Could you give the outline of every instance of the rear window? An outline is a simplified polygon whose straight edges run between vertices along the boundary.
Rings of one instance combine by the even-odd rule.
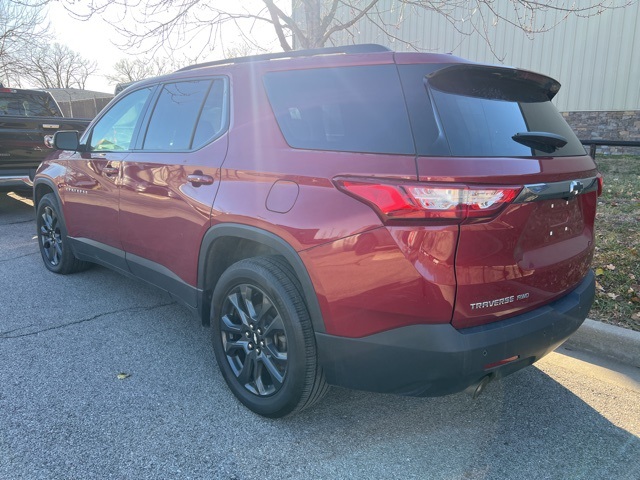
[[[48,94],[35,92],[26,93],[18,91],[16,92],[0,92],[0,116],[7,116],[38,117],[61,116],[58,108]]]
[[[505,68],[465,65],[443,68],[432,65],[425,65],[421,72],[420,66],[412,65],[410,69],[405,68],[402,73],[405,86],[422,92],[420,101],[413,102],[412,115],[419,155],[443,155],[446,149],[451,156],[499,157],[514,156],[520,157],[541,156],[585,156],[585,149],[554,105],[550,101],[559,86],[554,80],[540,75]],[[563,137],[568,143],[551,153],[546,152],[518,142],[513,139],[514,135],[528,132],[540,132]]]
[[[397,72],[395,65],[381,65],[274,72],[265,75],[264,82],[269,100],[280,128],[288,144],[294,148],[372,153],[415,154],[410,124]]]

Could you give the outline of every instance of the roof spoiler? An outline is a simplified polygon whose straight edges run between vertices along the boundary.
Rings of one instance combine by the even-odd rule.
[[[496,81],[503,81],[499,99],[514,101],[526,101],[526,97],[531,97],[530,100],[535,101],[534,96],[539,100],[542,93],[549,101],[557,94],[561,86],[559,82],[548,76],[525,70],[513,68],[488,65],[472,64],[460,64],[447,67],[426,76],[430,86],[444,92],[468,96],[493,98],[496,93]]]

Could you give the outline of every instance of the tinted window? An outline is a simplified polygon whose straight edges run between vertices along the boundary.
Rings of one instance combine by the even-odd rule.
[[[149,87],[131,93],[121,99],[110,108],[98,121],[91,132],[90,150],[95,151],[113,151],[130,150],[133,135],[140,116],[152,89]]]
[[[201,80],[174,83],[164,85],[158,99],[151,118],[142,149],[167,151],[188,150],[192,148],[192,142],[195,147],[201,146],[216,135],[224,127],[223,114],[224,82],[220,80]]]
[[[433,94],[452,154],[456,156],[531,156],[531,148],[527,147],[512,140],[511,136],[518,132],[527,131],[527,126],[518,104],[504,101],[483,99],[445,94],[435,90]]]
[[[228,105],[227,82],[222,79],[216,79],[213,84],[204,105],[197,125],[192,144],[192,148],[196,149],[202,146],[218,136],[226,129],[228,121]]]
[[[449,156],[450,152],[444,133],[440,131],[431,100],[425,88],[424,79],[425,75],[443,67],[436,64],[416,64],[414,65],[402,65],[398,67],[414,134],[414,139],[418,153],[422,155]]]
[[[517,133],[532,132],[543,132],[563,136],[567,144],[553,152],[552,156],[585,155],[585,149],[549,99],[549,90],[556,82],[547,77],[505,69],[492,69],[484,67],[455,67],[434,75],[425,82],[433,100],[452,155],[457,156],[545,156],[550,155],[514,141],[512,137]]]
[[[4,92],[0,92],[0,115],[7,115],[33,117],[61,116],[57,106],[49,95],[45,93],[26,93],[18,91],[14,93]]]
[[[281,130],[288,144],[295,148],[377,153],[414,154],[413,140],[405,104],[396,68],[392,65],[384,65],[277,72],[265,74],[264,81],[268,97]]]

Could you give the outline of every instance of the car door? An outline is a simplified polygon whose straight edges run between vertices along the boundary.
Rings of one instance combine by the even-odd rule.
[[[202,237],[210,225],[210,215],[220,176],[219,171],[227,151],[227,128],[229,115],[228,80],[225,76],[167,83],[160,86],[154,98],[139,136],[137,147],[123,161],[120,200],[120,229],[122,245],[125,251],[128,265],[132,273],[176,295],[190,305],[196,305],[195,288],[197,281],[197,262]]]
[[[139,124],[152,91],[151,86],[131,92],[106,110],[83,136],[81,151],[70,157],[65,178],[66,187],[63,191],[65,217],[69,234],[77,240],[75,248],[94,259],[97,263],[107,263],[126,270],[119,229],[119,189],[122,163],[131,150]]]

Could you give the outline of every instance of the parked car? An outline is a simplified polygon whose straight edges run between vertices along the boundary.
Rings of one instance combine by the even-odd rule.
[[[51,151],[53,135],[56,131],[74,129],[83,131],[90,122],[90,119],[64,118],[58,105],[48,91],[5,88],[0,85],[0,191],[31,191],[33,179],[37,168]]]
[[[595,281],[590,265],[594,248],[594,217],[603,182],[594,163],[551,102],[561,85],[547,76],[521,70],[473,63],[451,55],[396,53],[374,44],[242,58],[196,65],[159,78],[142,81],[124,91],[94,120],[85,133],[59,132],[53,140],[59,151],[40,166],[34,185],[39,245],[46,269],[65,275],[98,263],[155,285],[177,298],[211,326],[214,355],[229,388],[243,404],[258,414],[278,418],[316,403],[330,385],[415,396],[444,395],[468,389],[477,395],[487,383],[530,365],[560,345],[581,325],[593,301]]]

